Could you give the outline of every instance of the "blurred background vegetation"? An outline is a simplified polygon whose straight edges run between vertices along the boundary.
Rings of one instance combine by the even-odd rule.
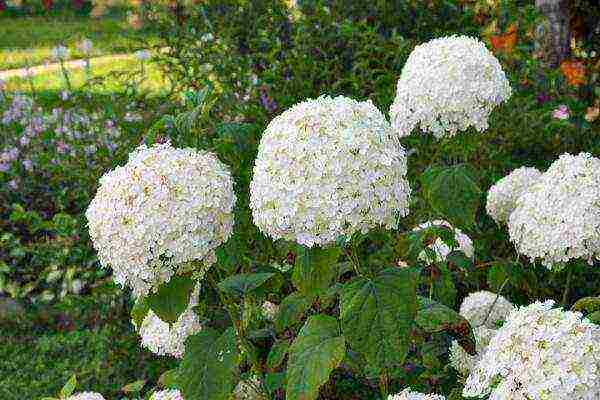
[[[6,78],[0,93],[0,155],[17,148],[19,153],[0,176],[0,398],[10,400],[54,395],[73,372],[78,375],[81,389],[99,391],[109,399],[127,395],[119,389],[128,382],[144,378],[150,387],[174,362],[156,358],[140,348],[129,319],[130,301],[100,267],[88,237],[84,214],[101,174],[125,161],[128,153],[139,143],[170,139],[175,145],[209,148],[233,169],[238,191],[237,222],[240,233],[228,243],[238,254],[231,264],[284,262],[289,250],[270,241],[253,226],[247,202],[253,162],[262,131],[270,119],[304,98],[340,94],[362,100],[370,99],[386,113],[394,97],[396,82],[413,47],[433,38],[454,34],[476,35],[486,42],[502,63],[514,92],[512,98],[492,114],[489,130],[481,134],[470,131],[444,143],[417,132],[403,141],[409,155],[409,180],[416,195],[399,232],[374,235],[362,250],[386,262],[396,258],[403,239],[402,232],[438,215],[419,193],[425,170],[433,163],[449,165],[465,164],[475,180],[476,226],[462,229],[475,241],[476,264],[469,272],[458,268],[452,272],[450,305],[456,306],[468,292],[480,289],[496,290],[508,278],[503,294],[518,305],[549,297],[561,301],[566,274],[552,275],[542,267],[516,258],[505,231],[485,214],[485,194],[489,186],[515,168],[526,165],[545,169],[559,154],[586,151],[600,156],[600,8],[595,0],[570,1],[570,54],[557,66],[547,66],[536,48],[536,29],[543,19],[533,0],[296,0],[110,1],[0,1],[0,71],[54,62],[51,50],[61,43],[70,49],[67,59],[91,59],[89,69],[57,70]],[[445,354],[413,355],[400,382],[460,398],[456,391],[456,379],[443,361]],[[372,389],[339,372],[321,394],[324,399],[368,399]],[[580,267],[573,277],[568,302],[587,295],[598,295],[598,269]],[[555,119],[551,112],[564,103],[569,109],[569,119]],[[92,54],[85,54],[78,46],[85,37],[94,43]],[[32,101],[32,106],[14,105],[17,93]],[[125,58],[94,61],[93,57],[127,53]],[[133,53],[143,49],[151,50],[151,60]],[[41,129],[34,126],[36,117],[43,121]],[[115,125],[120,133],[107,138]],[[17,111],[30,114],[11,119]]]

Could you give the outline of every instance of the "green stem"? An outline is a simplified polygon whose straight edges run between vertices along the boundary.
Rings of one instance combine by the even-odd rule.
[[[380,376],[379,385],[381,395],[383,400],[385,400],[388,398],[389,392],[387,371],[384,369],[381,374]]]
[[[484,320],[480,326],[484,326],[489,318],[489,317],[499,298],[505,286],[508,282],[510,278],[507,277],[502,284],[499,289],[495,299],[491,306],[490,307]]]

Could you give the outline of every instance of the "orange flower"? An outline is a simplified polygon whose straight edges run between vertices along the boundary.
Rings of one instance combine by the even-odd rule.
[[[493,50],[497,52],[500,51],[508,53],[512,52],[512,51],[516,44],[518,39],[516,25],[512,23],[508,28],[505,33],[491,36],[490,41]]]
[[[586,69],[584,63],[580,61],[566,60],[561,63],[560,68],[561,71],[566,78],[568,83],[573,86],[578,86],[586,82]]]
[[[595,120],[600,116],[600,107],[595,106],[597,107],[588,107],[584,118],[589,122],[593,122]]]

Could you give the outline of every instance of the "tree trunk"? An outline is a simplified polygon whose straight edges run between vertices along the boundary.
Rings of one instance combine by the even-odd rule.
[[[536,52],[540,58],[543,64],[549,67],[557,67],[565,59],[569,56],[570,52],[569,8],[568,6],[569,0],[535,0],[536,6],[544,16],[544,21],[536,28]]]

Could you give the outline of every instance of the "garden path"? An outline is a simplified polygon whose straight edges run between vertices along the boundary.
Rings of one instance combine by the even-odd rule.
[[[22,68],[0,71],[0,79],[4,80],[13,77],[26,77],[28,74],[28,70],[31,75],[41,74],[39,73],[58,71],[60,70],[60,63],[49,63],[27,68]],[[132,54],[112,54],[114,55],[109,55],[91,58],[90,61],[97,62],[116,61],[132,57]],[[71,69],[83,68],[85,65],[85,59],[79,59],[77,60],[65,61],[65,67]]]

